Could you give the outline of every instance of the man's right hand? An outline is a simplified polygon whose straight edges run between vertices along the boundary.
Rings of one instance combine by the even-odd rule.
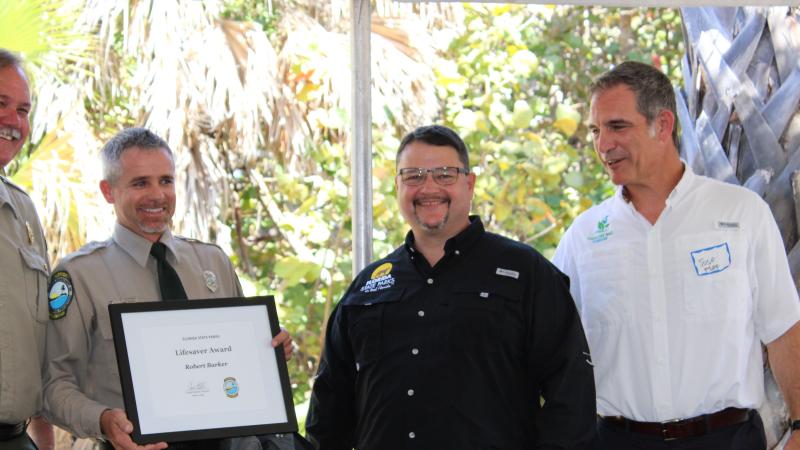
[[[132,441],[130,434],[133,430],[133,425],[128,419],[125,412],[120,409],[107,409],[101,414],[100,421],[101,430],[104,435],[116,449],[125,450],[160,450],[167,447],[167,442],[162,442],[141,446]]]

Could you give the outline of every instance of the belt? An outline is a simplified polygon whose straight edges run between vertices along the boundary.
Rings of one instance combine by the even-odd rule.
[[[753,410],[736,408],[731,407],[717,412],[686,419],[663,422],[641,422],[630,420],[620,416],[601,416],[602,421],[630,432],[646,435],[661,437],[666,441],[701,436],[723,428],[745,422],[750,419]]]
[[[26,429],[26,422],[21,422],[16,424],[4,424],[0,423],[0,441],[7,441],[18,437],[24,433]]]

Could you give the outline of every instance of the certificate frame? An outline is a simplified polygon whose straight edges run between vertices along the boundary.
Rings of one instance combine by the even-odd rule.
[[[133,425],[132,440],[138,444],[185,441],[296,432],[298,428],[283,347],[272,348],[268,342],[280,332],[274,296],[108,304],[108,307],[126,414]],[[245,370],[251,388],[260,394],[235,399],[244,389],[233,375],[217,381],[221,372],[255,368],[255,375]],[[216,351],[231,351],[230,355],[215,358],[216,362],[201,363],[198,359],[203,346],[208,350],[219,340],[225,340]],[[177,386],[185,381],[180,377],[193,378],[199,372],[201,377],[210,377],[219,383],[187,381],[185,391],[165,388],[162,384]],[[245,337],[236,342],[237,348],[256,349],[254,357],[250,359],[251,352],[234,351],[227,337]],[[177,345],[174,361],[163,364],[165,354]],[[164,383],[149,383],[165,369]],[[255,342],[249,342],[248,330],[256,336]],[[189,335],[177,339],[174,335],[187,331]],[[220,361],[226,357],[234,357],[233,363]],[[210,332],[198,336],[198,327]],[[234,369],[219,369],[230,364]],[[165,404],[171,412],[163,413]],[[168,398],[183,399],[176,403]],[[242,402],[241,411],[235,403]],[[193,407],[198,401],[202,407]],[[182,373],[182,364],[187,374]]]

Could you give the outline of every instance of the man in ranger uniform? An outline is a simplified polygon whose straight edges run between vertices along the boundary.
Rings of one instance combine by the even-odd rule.
[[[170,226],[175,207],[174,164],[172,153],[166,142],[146,129],[124,129],[102,148],[103,178],[99,186],[105,199],[114,206],[117,220],[112,237],[105,242],[93,242],[63,259],[53,272],[50,284],[50,318],[46,351],[47,369],[44,392],[45,412],[52,422],[69,430],[77,437],[102,438],[101,445],[110,443],[117,448],[129,449],[140,448],[129,437],[133,427],[125,414],[107,306],[111,303],[146,301],[155,299],[170,300],[241,297],[242,289],[228,257],[218,246],[171,235]],[[218,439],[170,444],[171,448],[217,450],[221,443]],[[265,437],[264,445],[270,448],[294,448],[292,435]],[[288,359],[292,341],[284,330],[272,342],[273,346],[283,345]],[[145,446],[150,449],[164,448],[167,444],[162,442]]]
[[[0,300],[0,449],[32,449],[37,448],[25,433],[27,422],[41,408],[41,366],[44,350],[47,309],[46,282],[49,268],[45,241],[38,216],[31,200],[25,192],[0,175]],[[0,171],[19,153],[30,131],[29,116],[31,101],[27,79],[21,67],[21,60],[6,50],[0,48]],[[34,418],[27,430],[41,448],[52,448],[53,442],[52,428],[39,418]]]

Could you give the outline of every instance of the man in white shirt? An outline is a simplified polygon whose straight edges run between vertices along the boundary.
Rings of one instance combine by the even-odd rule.
[[[600,77],[592,87],[590,124],[595,150],[617,188],[617,194],[578,216],[562,240],[552,261],[571,278],[571,292],[581,314],[594,362],[599,422],[594,448],[619,450],[636,448],[765,449],[764,427],[755,409],[764,401],[762,343],[767,345],[770,364],[789,406],[792,420],[800,420],[800,306],[780,235],[768,206],[752,191],[695,174],[678,158],[675,98],[669,79],[656,69],[642,63],[626,62]],[[800,449],[800,432],[794,432],[786,448]]]

